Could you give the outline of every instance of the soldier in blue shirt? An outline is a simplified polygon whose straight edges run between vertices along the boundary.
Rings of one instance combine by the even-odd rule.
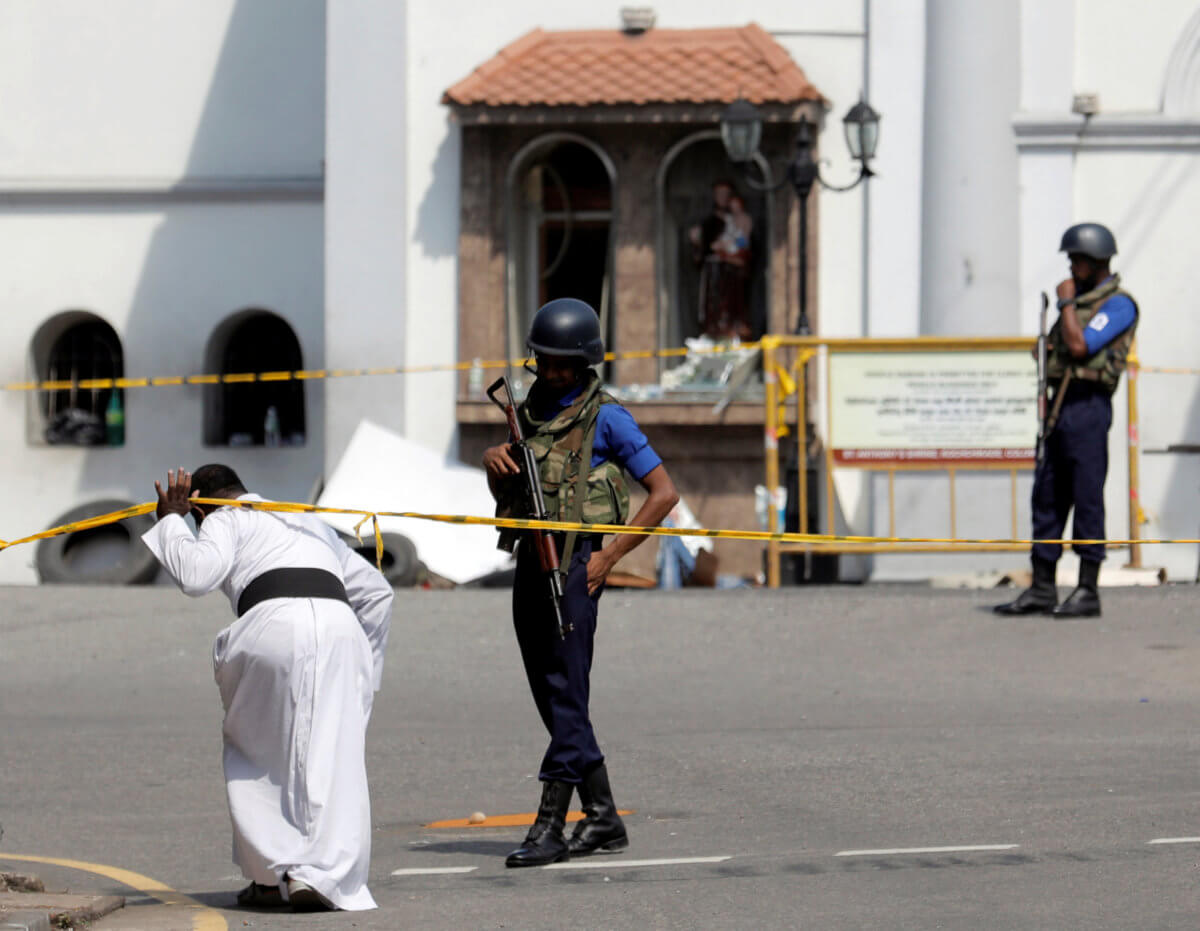
[[[629,844],[613,798],[604,758],[598,746],[589,714],[590,677],[598,604],[607,577],[617,561],[646,539],[644,535],[621,534],[602,547],[602,534],[553,534],[565,572],[562,614],[573,628],[560,638],[547,582],[535,550],[519,537],[513,596],[514,623],[528,682],[550,741],[538,775],[544,786],[537,817],[523,844],[505,860],[508,867],[536,866],[598,852],[619,852]],[[586,302],[564,297],[545,304],[534,316],[526,345],[535,353],[537,378],[517,413],[526,439],[537,457],[546,509],[551,519],[596,524],[659,525],[679,499],[671,478],[631,414],[603,390],[599,377],[590,367],[603,361],[604,349],[597,314]],[[500,515],[523,516],[518,488],[520,469],[508,443],[487,449],[482,460]],[[629,497],[623,473],[627,472],[643,486],[649,495],[632,520],[628,520]],[[571,797],[577,789],[585,816],[568,841],[562,834]]]
[[[1105,539],[1103,491],[1108,461],[1108,433],[1112,419],[1111,397],[1124,370],[1138,320],[1138,305],[1121,289],[1119,276],[1109,271],[1109,261],[1117,251],[1114,235],[1101,224],[1081,223],[1066,230],[1059,249],[1068,254],[1072,276],[1057,285],[1059,317],[1047,337],[1047,380],[1054,393],[1047,422],[1045,452],[1035,475],[1032,502],[1033,536],[1040,540],[1062,538],[1070,511],[1074,509],[1073,539]],[[1059,544],[1035,543],[1032,550],[1033,585],[1013,601],[994,608],[1001,615],[1050,614],[1059,619],[1099,616],[1098,572],[1105,555],[1103,543],[1075,544],[1080,563],[1078,585],[1061,605],[1057,601],[1055,570],[1063,548]]]

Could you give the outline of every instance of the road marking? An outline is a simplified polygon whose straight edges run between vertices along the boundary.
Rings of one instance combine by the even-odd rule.
[[[1200,843],[1200,837],[1177,837],[1175,838],[1160,838],[1151,840],[1146,843],[1153,845],[1187,844]]]
[[[469,819],[462,818],[434,821],[423,826],[428,829],[452,829],[502,827],[527,827],[533,824],[537,816],[536,812],[496,815],[487,817],[481,822],[472,823]],[[583,811],[570,811],[567,815],[565,820],[567,824],[582,820],[584,816]],[[619,810],[618,814],[624,817],[634,814],[634,810]]]
[[[48,864],[97,874],[128,886],[143,894],[167,905],[199,910],[192,918],[192,931],[228,931],[228,926],[223,916],[217,911],[185,894],[177,892],[164,884],[147,876],[117,867],[69,859],[0,852],[0,860],[15,860]]]
[[[413,868],[404,868],[395,870],[391,872],[391,876],[409,876],[471,873],[479,868],[475,866],[457,866],[453,867]]]
[[[1020,845],[1014,844],[1003,844],[1001,845],[979,845],[903,848],[864,850],[849,850],[837,852],[834,857],[874,856],[966,852],[995,851],[1016,849]]]
[[[607,857],[595,860],[571,861],[550,864],[541,868],[548,870],[575,869],[607,869],[709,863],[716,863],[731,860],[732,856],[715,856],[711,857],[696,857],[632,860],[611,859]]]

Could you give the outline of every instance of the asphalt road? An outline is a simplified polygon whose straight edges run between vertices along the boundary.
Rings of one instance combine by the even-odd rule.
[[[983,610],[998,594],[896,586],[668,594],[613,591],[603,597],[592,707],[618,801],[630,810],[631,850],[619,856],[579,861],[582,869],[508,871],[502,857],[524,836],[522,828],[428,829],[434,820],[532,811],[544,738],[524,684],[503,591],[407,592],[398,601],[383,690],[378,697],[368,746],[375,829],[371,885],[381,909],[352,915],[249,912],[231,907],[241,880],[229,859],[229,828],[220,773],[220,710],[208,650],[229,609],[219,595],[192,601],[169,589],[0,589],[0,865],[37,872],[62,889],[126,893],[129,905],[94,929],[263,928],[752,928],[1195,928],[1200,922],[1200,635],[1194,586],[1104,591],[1105,618],[1095,621],[1001,620]],[[131,870],[199,901],[165,906],[93,870],[13,859],[38,856]],[[630,866],[629,861],[711,859]],[[450,868],[461,872],[392,874]]]

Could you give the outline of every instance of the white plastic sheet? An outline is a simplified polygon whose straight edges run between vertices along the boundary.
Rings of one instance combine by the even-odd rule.
[[[493,517],[495,507],[482,469],[446,461],[441,456],[385,428],[365,420],[360,422],[317,502],[320,506]],[[380,530],[401,533],[413,541],[420,558],[431,571],[460,585],[512,564],[510,555],[496,549],[498,534],[493,527],[452,524],[411,519],[380,518]],[[359,518],[351,515],[320,515],[334,528],[351,535]],[[364,543],[370,539],[371,526],[369,521],[362,528]]]

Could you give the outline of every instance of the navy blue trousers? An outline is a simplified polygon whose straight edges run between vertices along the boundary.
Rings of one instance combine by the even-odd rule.
[[[518,548],[513,597],[514,624],[527,678],[538,711],[551,739],[542,762],[539,779],[577,784],[604,761],[589,716],[590,677],[599,598],[603,588],[593,597],[587,592],[587,566],[593,546],[592,537],[579,537],[566,579],[562,604],[563,618],[574,626],[562,640],[559,635],[546,575],[541,570],[535,550],[523,540]]]
[[[1035,476],[1032,497],[1032,528],[1035,539],[1062,539],[1070,511],[1074,509],[1073,539],[1105,539],[1104,486],[1108,464],[1108,434],[1112,420],[1111,399],[1106,392],[1088,383],[1068,386],[1055,431],[1048,437],[1043,461]],[[1101,562],[1106,555],[1102,544],[1077,544],[1072,547],[1081,559]],[[1056,563],[1062,552],[1061,544],[1038,544],[1032,546],[1032,556]]]

